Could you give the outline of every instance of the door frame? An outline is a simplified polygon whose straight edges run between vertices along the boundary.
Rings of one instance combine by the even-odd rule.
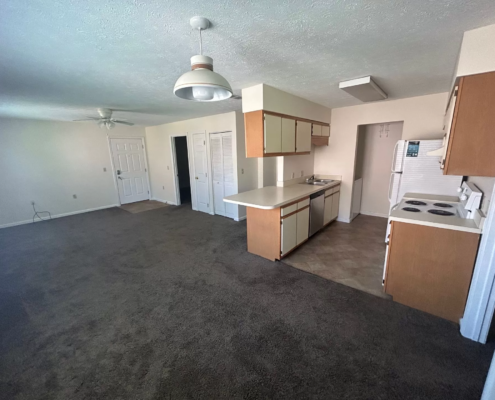
[[[116,170],[113,159],[113,154],[111,144],[111,139],[140,139],[143,147],[144,153],[145,166],[146,178],[148,186],[148,200],[151,200],[152,198],[151,188],[149,176],[149,169],[147,157],[147,149],[144,137],[111,137],[107,135],[108,145],[113,175],[114,187],[116,191],[119,206],[122,206],[118,186]]]
[[[188,152],[190,160],[190,171],[191,173],[192,170],[193,174],[190,173],[191,186],[191,194],[194,199],[193,206],[193,210],[199,211],[199,208],[197,204],[197,198],[196,185],[195,181],[193,177],[195,170],[194,143],[194,134],[204,134],[205,139],[206,163],[208,177],[207,178],[209,205],[210,211],[208,212],[210,215],[214,215],[213,206],[213,200],[211,174],[211,158],[210,151],[209,134],[206,130],[204,131],[188,132]]]
[[[190,178],[191,192],[191,196],[192,198],[192,189],[193,183],[191,171],[192,170],[192,161],[191,156],[190,141],[187,133],[183,133],[179,134],[170,134],[170,143],[172,166],[172,172],[174,176],[173,182],[175,197],[175,205],[181,205],[179,185],[178,178],[178,172],[177,163],[175,142],[175,138],[180,137],[186,137],[188,157],[188,165]],[[193,203],[191,198],[191,204],[193,210],[196,210]]]

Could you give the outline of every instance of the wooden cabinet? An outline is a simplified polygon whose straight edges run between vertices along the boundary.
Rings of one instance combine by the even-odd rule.
[[[296,150],[296,121],[292,119],[281,118],[282,128],[282,142],[281,149],[282,153],[294,153]]]
[[[282,153],[282,118],[277,116],[269,115],[264,115],[264,153]]]
[[[297,244],[297,212],[282,219],[281,226],[281,254],[284,255],[293,249]]]
[[[456,95],[451,98],[450,107],[451,112],[447,112],[448,120],[445,127],[446,131],[446,147],[445,156],[441,163],[445,174],[450,175],[477,176],[495,176],[495,159],[494,155],[495,143],[495,72],[460,77]]]
[[[340,190],[340,185],[326,191],[325,194],[324,220],[324,225],[327,225],[338,217],[339,208]]]
[[[330,135],[330,127],[328,126],[322,126],[321,135],[321,136],[325,137],[329,137]]]
[[[313,121],[281,114],[260,110],[251,112],[244,114],[245,123],[246,153],[246,157],[266,157],[290,155],[297,155],[310,154],[312,141],[312,127]],[[329,125],[319,121],[318,126],[321,134],[322,130],[329,131]]]
[[[310,152],[311,148],[311,123],[302,121],[297,121],[296,149],[296,153],[305,153]]]
[[[318,124],[312,124],[312,135],[315,136],[322,136],[322,126]]]
[[[400,303],[458,323],[463,314],[468,293],[477,252],[480,234],[472,233],[393,221],[389,244],[385,282],[385,292],[393,296],[393,300]]]
[[[297,239],[296,244],[299,245],[308,239],[309,233],[309,218],[310,216],[309,211],[309,207],[307,207],[296,213],[297,219]]]

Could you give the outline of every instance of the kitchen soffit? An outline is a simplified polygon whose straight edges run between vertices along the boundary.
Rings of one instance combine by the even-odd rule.
[[[43,1],[19,0],[2,3],[0,11],[2,15],[0,50],[0,116],[65,120],[72,120],[86,115],[97,107],[113,108],[117,118],[126,118],[140,125],[152,125],[242,109],[239,100],[229,100],[211,104],[196,104],[174,97],[173,88],[176,78],[188,69],[189,59],[197,50],[197,34],[187,25],[191,15],[204,15],[210,18],[213,26],[204,42],[204,53],[214,58],[221,74],[230,82],[236,94],[243,88],[264,83],[332,108],[362,103],[337,88],[340,81],[370,75],[394,99],[448,91],[464,31],[495,23],[495,2],[488,0],[479,1],[449,0],[422,3],[397,1],[376,2],[358,1],[250,1],[243,3],[214,0],[207,2],[196,0],[186,2],[149,0],[145,2],[125,1]]]

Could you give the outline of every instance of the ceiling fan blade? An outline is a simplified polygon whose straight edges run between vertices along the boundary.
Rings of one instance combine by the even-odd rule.
[[[112,119],[111,121],[115,123],[116,123],[127,125],[132,126],[135,124],[126,121],[120,120],[116,120]]]
[[[84,121],[93,121],[97,120],[96,121],[100,119],[98,118],[92,117],[88,117],[85,119],[72,120],[75,122]]]

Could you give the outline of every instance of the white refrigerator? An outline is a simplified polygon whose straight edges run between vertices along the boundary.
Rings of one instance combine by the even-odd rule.
[[[400,202],[405,193],[412,192],[426,194],[434,194],[452,196],[459,196],[457,190],[462,184],[462,176],[443,175],[443,171],[440,167],[440,156],[428,156],[427,152],[441,148],[444,142],[441,140],[402,140],[398,141],[395,147],[392,162],[388,196],[390,202],[389,213],[394,206]],[[386,238],[386,242],[388,237],[390,228],[390,224],[388,224]]]

